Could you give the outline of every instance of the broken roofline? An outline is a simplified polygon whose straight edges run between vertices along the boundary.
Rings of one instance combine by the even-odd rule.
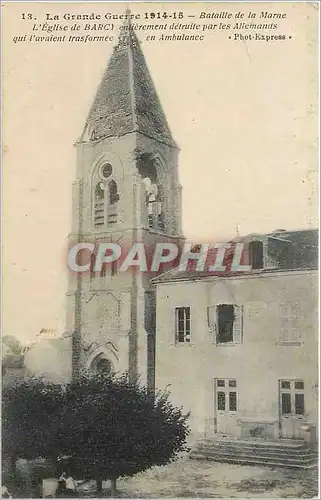
[[[118,243],[106,242],[81,242],[71,246],[68,255],[68,266],[71,271],[78,274],[102,272],[105,266],[117,264],[117,272],[123,272],[133,268],[141,272],[158,272],[162,269],[171,270],[176,269],[181,272],[189,271],[201,272],[205,271],[213,274],[232,273],[246,273],[251,272],[251,266],[244,262],[244,243],[221,243],[213,244],[207,243],[196,246],[186,242],[183,248],[174,243],[158,243],[154,245],[148,246],[143,243],[136,243],[128,249],[121,247]]]

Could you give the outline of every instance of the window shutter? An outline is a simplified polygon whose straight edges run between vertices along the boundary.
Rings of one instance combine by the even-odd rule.
[[[175,343],[179,342],[178,341],[178,330],[179,332],[178,325],[178,320],[179,308],[175,308],[175,323],[174,327],[175,337]]]
[[[207,308],[207,314],[208,326],[213,330],[214,330],[216,323],[216,306],[212,306]]]
[[[211,306],[207,308],[207,319],[209,330],[209,341],[214,342],[212,341],[216,342],[216,334],[217,330],[216,326],[217,318],[217,310],[216,306]]]
[[[234,308],[234,316],[233,339],[234,342],[239,344],[242,343],[243,337],[243,306],[239,306],[235,305]]]
[[[281,343],[285,343],[289,342],[290,337],[289,322],[290,317],[289,316],[289,303],[285,302],[280,302],[279,307],[279,340]]]
[[[279,341],[282,343],[301,343],[301,333],[299,327],[299,302],[280,302],[279,307],[279,328],[280,326]]]
[[[299,326],[299,304],[296,302],[292,302],[291,305],[291,341],[296,343],[300,343],[301,341],[301,336]]]
[[[280,330],[279,335],[279,339],[281,343],[285,343],[289,341],[289,322],[288,318],[284,317],[280,317],[279,320]]]

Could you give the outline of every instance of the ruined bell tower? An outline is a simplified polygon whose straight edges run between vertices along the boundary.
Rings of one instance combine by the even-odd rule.
[[[181,214],[181,188],[178,176],[178,148],[172,136],[138,40],[128,18],[121,27],[118,43],[114,48],[91,108],[82,134],[76,144],[77,156],[76,178],[73,187],[72,228],[70,236],[70,244],[77,242],[116,242],[124,249],[128,249],[136,242],[143,242],[149,249],[159,242],[181,243],[182,239]],[[155,293],[148,275],[138,272],[120,272],[117,266],[110,266],[100,271],[70,276],[67,298],[67,330],[72,337],[73,345],[72,365],[74,377],[83,369],[94,371],[113,369],[118,372],[128,371],[131,376],[140,375],[141,382],[153,389],[154,384],[155,328]]]

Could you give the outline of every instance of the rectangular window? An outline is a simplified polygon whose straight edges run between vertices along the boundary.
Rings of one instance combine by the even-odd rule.
[[[295,414],[298,415],[304,415],[304,394],[302,393],[296,393],[295,396]]]
[[[218,411],[233,412],[237,412],[238,398],[237,391],[236,389],[237,385],[237,381],[234,379],[216,379],[216,407]]]
[[[217,409],[220,411],[225,411],[225,393],[220,391],[217,394]]]
[[[218,343],[233,342],[233,334],[234,312],[234,306],[230,305],[224,305],[218,305]]]
[[[176,335],[176,342],[181,343],[190,342],[191,331],[190,328],[190,307],[180,307],[175,309]]]
[[[290,415],[294,416],[299,415],[304,415],[305,410],[304,403],[304,382],[301,380],[284,380],[280,381],[281,403],[281,413],[285,415]]]
[[[237,411],[237,396],[236,392],[229,392],[229,411]]]
[[[282,414],[291,414],[291,394],[289,393],[282,393],[281,397],[282,399]]]
[[[216,334],[216,344],[235,343],[242,343],[243,317],[243,307],[230,304],[222,304],[215,307],[215,317],[213,314],[213,307],[208,308],[208,320],[209,324],[213,329],[213,324]]]
[[[299,324],[299,302],[283,301],[279,303],[279,340],[281,344],[300,345],[302,342],[300,329]]]
[[[263,243],[260,241],[253,241],[249,243],[249,256],[250,264],[253,270],[256,269],[263,269]]]

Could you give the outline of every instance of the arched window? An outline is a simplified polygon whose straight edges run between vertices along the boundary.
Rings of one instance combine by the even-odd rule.
[[[165,228],[165,223],[163,211],[163,200],[162,189],[156,183],[152,183],[151,178],[144,178],[143,180],[145,187],[146,197],[146,201],[148,217],[148,223],[150,228],[158,229],[164,232]]]
[[[94,225],[97,227],[104,225],[105,219],[104,194],[104,186],[103,182],[99,182],[96,186],[95,188],[94,205]]]
[[[252,269],[263,269],[263,243],[260,241],[253,241],[249,243],[249,258],[250,264],[252,267]]]
[[[113,180],[112,179],[109,183],[108,188],[109,186],[109,204],[112,205],[118,202],[119,198],[119,196],[117,190],[117,185],[115,181]]]

